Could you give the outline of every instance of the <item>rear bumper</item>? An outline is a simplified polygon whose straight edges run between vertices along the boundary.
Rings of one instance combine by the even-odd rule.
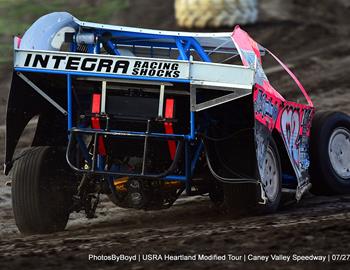
[[[91,174],[117,176],[123,176],[158,179],[186,181],[187,177],[179,175],[171,175],[179,166],[179,161],[183,152],[185,141],[188,140],[189,135],[173,134],[167,134],[146,132],[124,131],[115,130],[107,131],[100,129],[76,128],[72,128],[70,132],[69,141],[66,154],[67,161],[71,168],[77,172]],[[114,170],[106,168],[105,159],[104,155],[99,152],[99,142],[98,138],[100,137],[113,139],[126,138],[138,140],[144,140],[143,164],[141,173],[137,173]],[[160,173],[146,173],[146,169],[145,166],[148,154],[148,138],[155,138],[163,140],[171,140],[176,141],[177,145],[175,155],[168,169]],[[81,153],[86,163],[84,166],[79,165],[76,159],[74,162],[74,154],[77,150]],[[92,136],[93,143],[91,151],[89,153],[88,145],[83,141],[82,136]]]

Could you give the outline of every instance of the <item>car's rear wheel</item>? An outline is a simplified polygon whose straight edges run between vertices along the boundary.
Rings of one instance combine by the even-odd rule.
[[[268,146],[264,163],[264,170],[261,181],[267,200],[266,204],[261,204],[261,189],[259,185],[252,184],[218,183],[221,188],[216,188],[216,192],[211,195],[211,200],[225,212],[231,214],[239,214],[237,215],[255,213],[262,214],[275,212],[278,208],[281,200],[282,186],[282,176],[280,159],[276,144],[271,137],[269,146]]]
[[[69,169],[65,159],[65,153],[64,149],[44,146],[31,148],[23,153],[21,158],[16,161],[13,170],[12,193],[13,210],[16,223],[21,233],[28,234],[34,234],[49,233],[64,230],[66,226],[70,212],[74,189],[74,185],[72,179],[69,175]]]
[[[311,181],[313,186],[311,191],[317,194],[329,195],[336,194],[350,194],[350,117],[344,113],[338,112],[322,112],[316,114],[313,121],[311,130],[310,157],[311,161],[310,170]]]
[[[265,159],[264,172],[262,176],[261,182],[263,186],[267,200],[266,204],[259,204],[257,209],[261,212],[266,213],[270,213],[275,212],[278,208],[281,200],[282,188],[282,175],[281,164],[279,155],[276,144],[272,138],[271,138],[269,146],[267,150]]]

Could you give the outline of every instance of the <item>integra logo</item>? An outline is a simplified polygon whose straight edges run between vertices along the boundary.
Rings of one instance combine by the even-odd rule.
[[[124,75],[143,76],[157,77],[174,78],[179,78],[180,74],[179,65],[178,63],[137,60],[121,60],[99,57],[69,56],[64,55],[38,54],[32,54],[30,53],[25,56],[24,67],[39,68],[58,70],[79,71],[90,72],[107,73]]]

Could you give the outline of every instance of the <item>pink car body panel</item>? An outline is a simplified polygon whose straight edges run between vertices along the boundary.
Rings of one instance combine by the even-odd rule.
[[[306,99],[308,105],[286,100],[270,83],[262,67],[262,61],[258,43],[253,40],[247,33],[237,26],[232,34],[232,39],[240,55],[243,64],[256,69],[255,80],[255,86],[253,92],[254,108],[256,124],[255,125],[256,147],[259,171],[262,176],[264,168],[263,163],[265,159],[266,151],[272,131],[277,131],[283,140],[286,149],[298,181],[298,187],[297,198],[300,198],[303,192],[310,186],[309,181],[308,168],[310,163],[309,158],[309,141],[311,124],[315,109],[312,102],[305,89],[297,78],[287,66],[267,49],[265,49],[286,71],[294,81]]]

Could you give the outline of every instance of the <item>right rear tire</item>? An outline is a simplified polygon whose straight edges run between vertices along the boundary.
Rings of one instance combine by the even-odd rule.
[[[310,138],[310,174],[312,186],[311,192],[319,195],[350,194],[350,117],[344,113],[331,111],[318,112],[313,119]]]
[[[74,188],[72,176],[70,178],[68,165],[65,159],[65,153],[64,149],[45,146],[31,148],[23,153],[21,158],[15,162],[13,170],[12,193],[12,199],[14,215],[17,226],[21,233],[28,234],[37,234],[50,233],[64,230],[68,220],[72,203]]]
[[[267,198],[266,204],[260,204],[259,201],[261,198],[261,191],[259,186],[255,184],[245,184],[225,183],[215,182],[217,183],[210,195],[210,197],[214,204],[219,207],[222,211],[231,215],[242,215],[254,213],[261,214],[266,214],[275,212],[278,208],[280,204],[282,191],[282,173],[280,159],[277,147],[275,141],[271,137],[267,152],[265,162],[265,169],[262,181],[261,181],[265,191]]]

